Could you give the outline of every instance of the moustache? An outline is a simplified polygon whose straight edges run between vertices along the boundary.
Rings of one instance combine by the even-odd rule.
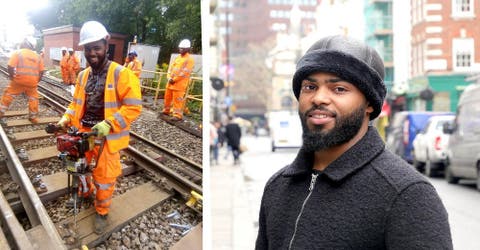
[[[305,117],[309,116],[310,113],[317,110],[320,111],[331,113],[332,117],[336,117],[337,113],[333,111],[328,109],[324,106],[319,106],[315,105],[303,113],[304,118]]]

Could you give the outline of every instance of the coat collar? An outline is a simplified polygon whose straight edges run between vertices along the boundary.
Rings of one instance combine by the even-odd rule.
[[[322,173],[332,180],[335,181],[339,181],[368,164],[373,159],[384,150],[385,145],[375,128],[370,126],[364,137],[338,158],[329,165]],[[313,172],[312,168],[314,156],[312,152],[305,152],[303,148],[301,148],[296,158],[290,166],[281,174],[286,177],[293,177],[293,176],[309,174]]]

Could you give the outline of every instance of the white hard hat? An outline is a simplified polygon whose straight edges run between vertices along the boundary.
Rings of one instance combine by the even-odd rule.
[[[68,49],[69,52],[73,52],[74,51],[73,48],[68,48]]]
[[[189,48],[191,47],[191,43],[190,40],[186,39],[183,39],[179,44],[179,48]]]
[[[61,51],[67,51],[67,47],[61,47]]]
[[[78,45],[80,46],[103,39],[109,40],[110,36],[105,27],[100,23],[96,21],[89,21],[84,23],[80,31],[80,40]]]
[[[34,37],[29,36],[27,37],[26,37],[24,41],[33,49],[36,47],[37,41]]]

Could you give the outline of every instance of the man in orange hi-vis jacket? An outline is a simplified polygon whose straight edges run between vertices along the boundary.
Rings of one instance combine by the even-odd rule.
[[[103,141],[100,145],[96,145],[93,150],[86,152],[87,163],[93,167],[92,175],[80,179],[82,188],[82,196],[88,200],[92,197],[94,188],[96,191],[94,204],[96,212],[94,224],[96,234],[104,233],[107,223],[107,217],[109,213],[116,180],[121,173],[120,150],[128,147],[130,125],[140,114],[142,107],[142,101],[139,80],[132,72],[121,65],[107,59],[109,34],[103,25],[96,21],[89,21],[84,23],[80,31],[79,46],[84,46],[84,54],[89,66],[78,75],[73,96],[73,100],[57,125],[62,127],[75,126],[82,132],[97,131],[97,138]]]
[[[126,67],[133,71],[134,74],[139,78],[140,78],[140,76],[142,68],[142,63],[137,59],[138,55],[136,51],[132,51],[128,53],[128,56],[126,61],[124,65]]]
[[[80,68],[80,61],[76,55],[75,56],[73,48],[68,48],[69,57],[67,61],[68,69],[68,78],[66,83],[69,85],[74,85],[76,80],[77,74]]]
[[[38,106],[39,104],[37,86],[44,72],[44,65],[43,60],[40,55],[33,50],[36,46],[36,39],[32,37],[26,37],[21,45],[21,49],[13,53],[8,63],[8,70],[11,81],[4,93],[0,102],[0,118],[2,117],[15,97],[23,93],[28,97],[29,109],[29,120],[33,123],[38,123]]]
[[[61,69],[62,80],[64,84],[68,84],[69,74],[68,65],[69,53],[68,55],[66,46],[61,48],[62,56],[60,63],[60,67]]]
[[[172,65],[170,65],[167,75],[168,81],[165,92],[164,97],[164,107],[162,113],[166,115],[170,115],[172,107],[172,101],[173,103],[173,109],[172,111],[173,121],[179,121],[183,119],[183,108],[185,100],[185,93],[189,83],[191,73],[193,69],[194,65],[194,61],[193,57],[189,54],[191,46],[189,39],[185,39],[180,42],[179,46],[179,50],[180,54],[174,61]]]

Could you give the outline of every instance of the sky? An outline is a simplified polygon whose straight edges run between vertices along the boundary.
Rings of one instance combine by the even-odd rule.
[[[9,42],[13,42],[13,43],[21,41],[24,36],[28,35],[33,35],[33,26],[28,23],[28,19],[26,14],[29,10],[33,10],[42,8],[48,6],[48,0],[7,0],[6,2],[2,2],[2,9],[0,12],[0,42],[5,42],[6,39],[8,43]]]

